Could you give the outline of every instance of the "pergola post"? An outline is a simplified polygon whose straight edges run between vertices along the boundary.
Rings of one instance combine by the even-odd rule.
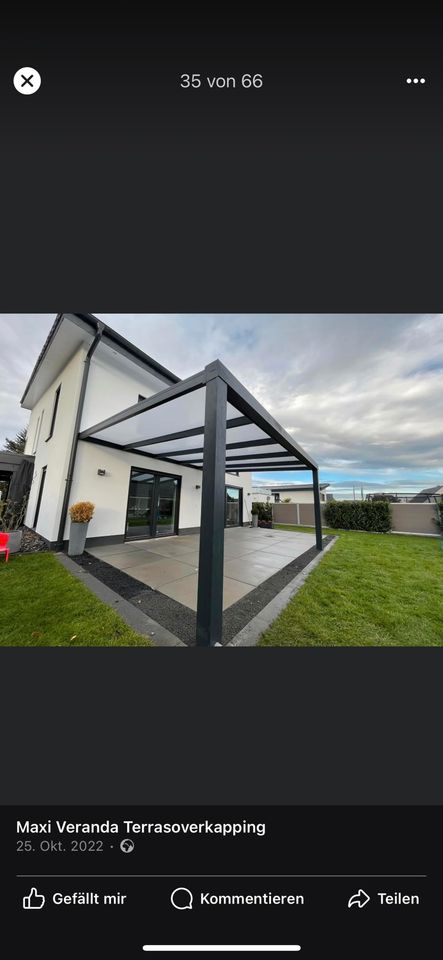
[[[224,539],[225,525],[225,465],[226,443],[227,384],[218,375],[208,380],[206,387],[204,438],[199,560],[196,640],[198,646],[212,646],[221,641],[223,616]]]
[[[320,494],[318,473],[318,469],[314,468],[312,470],[313,483],[314,505],[315,526],[316,534],[316,546],[318,550],[323,550],[322,537],[322,522],[320,500]]]

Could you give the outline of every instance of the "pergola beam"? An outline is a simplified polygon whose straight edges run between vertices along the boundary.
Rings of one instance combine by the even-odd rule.
[[[276,444],[274,440],[266,438],[267,439],[263,439],[233,442],[226,444],[226,450],[233,449],[241,449],[259,446],[272,445]],[[166,457],[172,453],[175,457],[188,454],[204,454],[204,447],[198,447],[196,448],[186,448],[158,454],[159,457],[164,456]],[[160,442],[161,438],[148,441],[149,443]],[[234,421],[227,421],[227,428],[228,430]],[[177,435],[170,435],[169,439],[177,439]],[[249,418],[240,418],[243,420],[247,420]],[[204,428],[201,428],[202,432]]]
[[[284,456],[292,457],[292,454],[283,449],[280,451],[276,451],[272,453],[265,453],[243,454],[239,456],[227,456],[226,459],[228,461],[239,460],[255,460],[276,458],[281,456],[286,457]],[[299,463],[301,461],[295,461]]]
[[[202,426],[176,432],[161,436],[153,437],[130,444],[125,445],[124,449],[132,449],[138,447],[160,443],[173,441],[179,439],[185,439],[193,436],[204,435],[205,429],[204,424]],[[244,416],[227,420],[226,427],[228,429],[249,425],[251,422],[249,418]],[[201,448],[202,452],[205,448]],[[190,451],[183,451],[185,453]]]
[[[235,472],[305,472],[310,473],[310,468],[303,466],[296,466],[292,467],[289,465],[269,465],[266,467],[262,464],[256,464],[254,465],[237,465],[235,466],[229,465],[229,470],[235,470]]]
[[[288,463],[286,464],[302,467],[305,471],[310,469],[300,462],[300,460],[292,460],[290,453],[285,454],[284,451],[281,453],[270,453],[266,454],[266,462],[262,464],[265,467],[272,466],[273,463]],[[226,463],[242,463],[246,466],[245,460],[252,460],[256,463],[265,458],[263,454],[259,453],[255,454],[253,453],[247,454],[243,453],[235,457],[226,457]],[[203,457],[191,457],[190,460],[182,460],[181,463],[203,463]],[[272,456],[273,460],[267,460]],[[163,455],[167,458],[167,453]]]

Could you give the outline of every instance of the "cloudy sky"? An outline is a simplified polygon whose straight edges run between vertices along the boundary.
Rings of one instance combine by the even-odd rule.
[[[381,487],[406,491],[443,482],[443,314],[277,315],[199,315],[97,314],[102,319],[183,379],[216,358],[220,358],[286,429],[319,461],[321,478],[344,490],[363,483],[366,489]],[[4,315],[0,315],[2,371],[0,387],[0,446],[26,424],[30,413],[20,409],[20,397],[55,315]],[[308,474],[260,474],[259,481],[308,480]]]

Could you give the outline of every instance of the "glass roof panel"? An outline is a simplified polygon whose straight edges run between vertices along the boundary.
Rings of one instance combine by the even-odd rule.
[[[136,443],[143,440],[204,426],[205,402],[205,388],[203,387],[189,393],[176,397],[161,405],[138,413],[122,421],[93,434],[94,438],[121,445]],[[227,407],[227,419],[233,419],[242,415],[228,402]]]
[[[163,400],[158,406],[148,406],[159,398],[154,396],[143,404],[137,404],[110,419],[109,425],[85,430],[82,439],[96,439],[118,446],[153,454],[160,459],[176,459],[183,463],[196,463],[203,460],[205,404],[206,386],[201,386],[206,370],[160,393]],[[239,421],[241,425],[229,427],[226,432],[227,454],[227,467],[254,465],[253,469],[271,469],[273,464],[293,465],[311,460],[298,445],[297,441],[289,436],[240,384],[230,384],[229,371],[225,371],[228,393],[234,403],[227,403],[226,412],[227,423]],[[294,454],[289,453],[286,445],[295,447]],[[249,418],[257,422],[241,423]],[[222,380],[224,367],[220,365]],[[240,409],[233,406],[237,401]]]

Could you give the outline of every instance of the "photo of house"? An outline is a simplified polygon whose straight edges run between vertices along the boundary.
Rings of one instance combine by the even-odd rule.
[[[443,643],[440,540],[443,527],[439,450],[438,392],[433,358],[411,375],[418,360],[407,352],[415,329],[433,357],[441,328],[440,318],[425,320],[406,315],[404,357],[398,350],[400,322],[394,337],[378,314],[361,331],[378,329],[368,356],[361,352],[357,317],[274,317],[272,327],[288,350],[270,350],[268,317],[193,317],[118,315],[123,336],[104,314],[62,313],[45,319],[45,336],[39,340],[40,318],[13,316],[4,321],[4,341],[9,343],[10,387],[2,396],[5,448],[0,454],[0,645],[224,647]],[[392,397],[381,402],[377,364],[384,337],[384,363],[400,365],[391,387]],[[433,419],[424,432],[417,398],[426,379],[426,396],[434,391]],[[331,329],[341,325],[355,353],[345,359],[339,340],[331,367]],[[20,352],[19,330],[24,323],[37,350]],[[312,326],[319,331],[313,363]],[[138,329],[145,349],[137,344]]]
[[[131,570],[142,584],[187,607],[196,610],[195,640],[199,646],[214,646],[222,640],[223,610],[253,591],[254,586],[310,548],[323,549],[317,464],[299,444],[273,419],[218,359],[183,381],[94,316],[85,314],[58,314],[27,383],[20,405],[31,412],[24,454],[34,459],[34,471],[24,523],[53,550],[76,555],[91,551],[99,560],[105,556],[117,570]],[[251,550],[238,537],[225,545],[225,533],[252,526],[251,471],[311,470],[316,511],[314,535],[301,535],[291,549],[274,558],[270,566],[251,556],[248,571],[239,560]],[[73,503],[91,506],[81,549],[71,539],[81,531],[71,510]],[[254,548],[260,544],[257,532]]]

